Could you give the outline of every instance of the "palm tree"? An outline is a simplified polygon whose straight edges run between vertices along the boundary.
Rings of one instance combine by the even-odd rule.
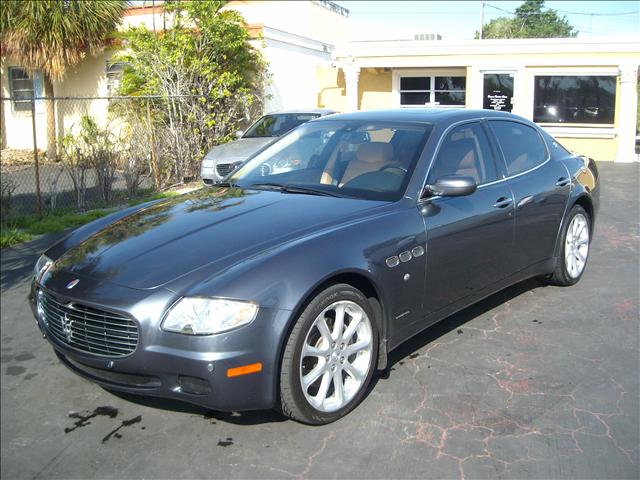
[[[120,22],[128,4],[127,0],[5,0],[0,3],[0,45],[3,57],[8,57],[20,64],[30,72],[37,70],[42,71],[45,97],[54,97],[53,80],[62,80],[67,69],[79,63],[87,54],[94,55],[104,47],[110,35]],[[53,101],[49,99],[46,103],[47,125],[47,156],[53,159],[56,155],[55,115]]]

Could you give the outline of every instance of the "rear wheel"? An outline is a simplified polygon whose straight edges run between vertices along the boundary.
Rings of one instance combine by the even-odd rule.
[[[547,280],[551,284],[563,286],[573,285],[579,281],[584,272],[589,254],[591,225],[589,216],[585,210],[579,205],[575,205],[570,212],[563,228],[562,235],[562,241],[560,253],[554,272]]]
[[[288,339],[282,359],[280,382],[281,407],[284,414],[296,420],[311,424],[324,424],[332,422],[345,415],[357,405],[364,395],[373,373],[378,351],[378,335],[375,325],[373,312],[366,297],[358,290],[346,284],[339,284],[327,288],[313,299],[297,320]]]

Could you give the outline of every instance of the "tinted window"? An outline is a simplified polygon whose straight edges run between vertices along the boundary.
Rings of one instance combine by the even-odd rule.
[[[616,81],[616,76],[536,76],[534,91],[534,121],[548,123],[576,123],[599,124],[614,124]]]
[[[294,128],[321,115],[314,113],[301,113],[299,114],[280,114],[266,115],[258,120],[255,124],[250,127],[243,137],[247,138],[256,137],[275,137],[283,135]]]
[[[471,123],[457,127],[446,136],[440,148],[433,166],[429,175],[428,183],[433,183],[439,178],[449,175],[460,175],[473,177],[478,185],[497,180],[497,175],[491,147],[484,131],[479,123]]]
[[[430,131],[431,126],[347,121],[319,121],[303,125],[270,146],[242,165],[228,180],[243,188],[272,189],[282,186],[305,188],[332,195],[371,200],[398,200],[404,192]]]
[[[490,121],[489,123],[496,136],[504,155],[508,174],[513,175],[520,173],[535,167],[543,163],[547,157],[547,153],[546,148],[538,132],[533,128],[520,123],[505,121]]]

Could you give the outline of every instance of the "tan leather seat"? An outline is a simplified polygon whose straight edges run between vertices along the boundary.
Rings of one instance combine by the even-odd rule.
[[[367,142],[359,145],[355,159],[350,161],[340,181],[340,185],[343,185],[354,178],[364,174],[377,171],[385,165],[391,163],[393,158],[393,147],[391,144],[382,142]]]
[[[429,177],[434,181],[443,176],[450,175],[458,175],[471,176],[476,182],[480,181],[477,160],[475,153],[475,142],[471,139],[463,138],[450,143],[446,143],[444,147],[439,154],[434,171]]]

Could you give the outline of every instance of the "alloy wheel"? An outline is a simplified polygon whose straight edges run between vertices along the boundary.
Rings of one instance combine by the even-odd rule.
[[[589,226],[586,218],[583,214],[579,213],[573,217],[566,232],[564,253],[565,257],[565,264],[568,274],[574,279],[579,277],[584,269],[589,251]]]
[[[371,321],[362,307],[351,301],[338,301],[331,304],[317,316],[307,334],[303,344],[300,359],[300,380],[304,396],[311,406],[322,412],[334,412],[348,404],[362,388],[369,373],[373,348],[373,338]]]

